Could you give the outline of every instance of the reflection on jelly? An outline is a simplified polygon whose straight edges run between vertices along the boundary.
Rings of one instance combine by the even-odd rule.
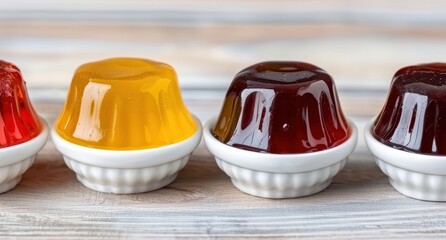
[[[0,148],[2,148],[23,143],[30,140],[39,135],[42,130],[42,126],[28,98],[25,84],[20,71],[16,66],[11,63],[5,62],[0,60]]]
[[[85,140],[95,142],[99,141],[104,137],[101,130],[100,112],[105,94],[111,89],[110,85],[91,82],[86,85],[81,101],[78,124],[75,128],[73,135],[74,137]]]
[[[186,139],[194,134],[197,129],[195,122],[183,103],[178,84],[176,74],[172,67],[162,63],[142,59],[122,58],[116,58],[85,64],[78,68],[73,79],[64,108],[56,123],[56,129],[60,136],[69,141],[81,145],[97,148],[123,150],[153,148],[178,142]]]
[[[265,62],[254,65],[243,70],[235,76],[234,80],[230,86],[219,117],[213,130],[214,136],[222,142],[235,147],[255,151],[273,153],[302,153],[319,151],[336,146],[347,140],[350,135],[349,127],[339,105],[335,86],[330,76],[323,70],[310,64],[299,62]]]
[[[414,152],[430,154],[446,155],[446,124],[443,123],[446,118],[446,64],[440,63],[432,63],[406,67],[399,70],[395,75],[392,82],[389,95],[383,109],[375,121],[375,125],[373,131],[374,136],[381,142],[398,149]]]

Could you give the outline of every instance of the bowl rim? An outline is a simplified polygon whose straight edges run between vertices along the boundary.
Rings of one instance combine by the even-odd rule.
[[[153,148],[129,150],[113,150],[88,147],[72,143],[66,140],[59,135],[53,126],[51,130],[51,136],[56,149],[64,156],[87,165],[108,168],[140,168],[156,166],[180,159],[188,155],[197,147],[200,142],[202,134],[202,128],[200,120],[196,116],[192,115],[197,127],[195,133],[188,138],[179,142],[159,147]]]
[[[46,143],[49,135],[49,128],[45,120],[39,116],[39,120],[42,126],[42,131],[35,137],[28,141],[15,145],[3,148],[0,148],[0,167],[7,166],[21,161],[32,156],[41,150]]]
[[[343,143],[335,147],[315,152],[309,153],[283,154],[265,153],[257,152],[236,148],[221,142],[214,137],[211,132],[216,120],[216,116],[207,121],[204,127],[203,134],[204,140],[209,151],[216,157],[226,162],[240,167],[259,171],[275,173],[293,173],[311,171],[329,166],[341,161],[348,157],[354,150],[356,146],[358,137],[358,132],[356,126],[352,121],[348,120],[349,125],[352,131],[350,137]]]
[[[364,129],[364,134],[365,142],[369,150],[374,156],[374,157],[394,166],[415,172],[429,174],[446,176],[446,156],[439,156],[427,154],[415,153],[406,151],[399,149],[394,148],[383,143],[377,140],[372,134],[372,129],[374,122],[375,118],[372,118],[366,125]]]

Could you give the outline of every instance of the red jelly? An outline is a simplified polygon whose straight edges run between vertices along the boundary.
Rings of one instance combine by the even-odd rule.
[[[31,105],[27,95],[26,88],[20,70],[15,65],[0,60],[0,148],[16,145],[30,140],[38,135],[42,130],[42,126],[34,110]]]
[[[244,69],[236,75],[227,93],[221,112],[213,130],[214,136],[222,142],[235,147],[253,151],[284,154],[291,153],[306,153],[319,151],[334,147],[346,141],[351,134],[351,130],[341,110],[335,86],[331,77],[323,70],[311,64],[300,62],[263,62]]]
[[[392,81],[389,95],[383,109],[376,119],[372,134],[381,142],[395,148],[407,151],[428,154],[446,155],[446,63],[432,63],[406,67],[399,70],[395,75]]]

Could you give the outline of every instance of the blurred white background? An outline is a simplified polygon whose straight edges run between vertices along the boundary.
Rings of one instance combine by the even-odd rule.
[[[82,0],[52,1],[0,0],[0,58],[16,63],[22,70],[31,89],[66,89],[76,68],[82,63],[117,56],[130,56],[147,58],[166,62],[174,66],[178,73],[181,86],[185,89],[225,89],[238,71],[254,63],[267,60],[294,60],[311,62],[327,70],[335,79],[339,89],[359,90],[364,89],[386,90],[395,71],[402,66],[425,62],[444,61],[446,56],[446,1],[434,0],[419,1],[389,0],[368,1],[364,0],[301,1],[271,0],[206,1],[194,0],[187,1],[173,0],[158,1],[140,0],[123,1],[111,0],[94,1]]]

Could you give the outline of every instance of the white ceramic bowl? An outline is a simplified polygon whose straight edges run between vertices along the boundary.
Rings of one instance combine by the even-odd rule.
[[[364,135],[367,147],[375,157],[375,161],[380,168],[389,178],[390,184],[399,192],[409,197],[422,200],[435,201],[446,201],[446,157],[424,154],[413,153],[393,148],[378,141],[371,133],[374,120],[371,120],[366,126],[364,130]]]
[[[56,147],[63,155],[64,160],[68,167],[75,172],[78,180],[85,186],[91,189],[102,192],[121,194],[128,194],[145,192],[155,190],[163,187],[174,181],[178,173],[187,163],[193,151],[198,145],[201,139],[202,131],[201,125],[199,120],[195,118],[197,126],[197,131],[189,138],[180,142],[161,147],[141,150],[107,150],[84,147],[70,142],[60,137],[53,127],[51,134],[53,141]]]
[[[39,135],[32,139],[26,142],[16,145],[0,149],[0,194],[8,191],[15,187],[20,181],[23,173],[31,167],[36,158],[38,152],[42,149],[46,142],[48,137],[49,133],[47,125],[42,118],[41,121],[43,127],[42,131]]]
[[[347,158],[353,151],[357,142],[357,129],[353,123],[349,122],[352,129],[352,133],[349,139],[340,145],[326,150],[312,153],[292,154],[272,154],[255,152],[236,148],[221,142],[214,137],[211,132],[215,122],[216,118],[213,118],[206,123],[204,129],[204,139],[208,149],[213,154],[218,165],[231,179],[233,184],[242,191],[255,196],[270,198],[288,198],[305,196],[313,194],[321,191],[328,187],[333,177],[342,169],[346,162]]]

